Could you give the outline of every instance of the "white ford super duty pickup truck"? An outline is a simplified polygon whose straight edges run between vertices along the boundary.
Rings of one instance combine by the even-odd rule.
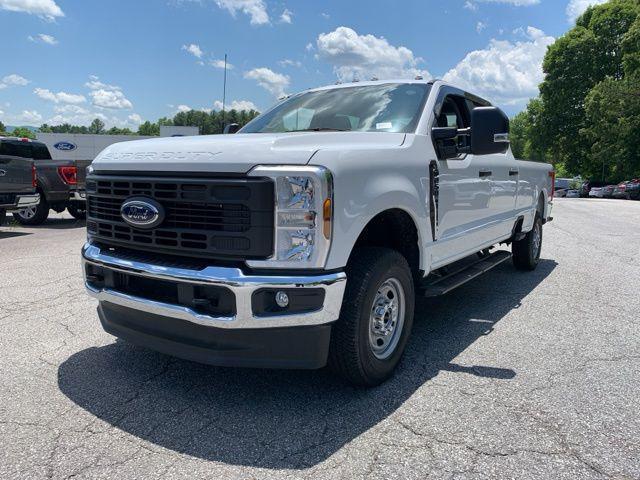
[[[374,386],[389,377],[400,360],[411,332],[416,295],[439,296],[512,257],[516,269],[533,270],[539,261],[543,226],[550,218],[554,176],[551,165],[515,160],[509,147],[509,121],[502,111],[482,99],[440,81],[357,82],[310,90],[287,98],[234,134],[136,141],[112,145],[95,158],[87,178],[87,242],[82,251],[84,275],[88,292],[99,300],[98,313],[104,329],[119,338],[176,356],[214,365],[314,369],[328,364],[354,384]],[[499,244],[511,245],[511,250],[489,251]]]

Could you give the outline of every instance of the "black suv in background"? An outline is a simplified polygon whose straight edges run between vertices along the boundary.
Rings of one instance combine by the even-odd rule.
[[[36,171],[37,191],[40,195],[40,202],[36,205],[32,205],[21,209],[13,213],[15,220],[24,225],[39,225],[47,220],[50,209],[59,213],[67,209],[72,216],[78,219],[85,219],[86,213],[85,172],[87,167],[92,161],[53,160],[47,147],[44,143],[27,139],[17,139],[20,143],[19,156],[33,159]]]

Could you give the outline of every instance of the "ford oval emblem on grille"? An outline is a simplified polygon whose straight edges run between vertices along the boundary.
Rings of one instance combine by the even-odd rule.
[[[120,209],[121,215],[125,222],[134,227],[144,229],[148,229],[156,227],[160,225],[164,219],[165,215],[163,207],[157,202],[151,199],[140,197],[126,199]]]

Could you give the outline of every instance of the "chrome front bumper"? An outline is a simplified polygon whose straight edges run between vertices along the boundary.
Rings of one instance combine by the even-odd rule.
[[[275,273],[271,275],[245,275],[241,269],[211,266],[200,270],[192,270],[139,262],[121,258],[104,251],[88,242],[82,249],[83,272],[88,293],[100,301],[109,303],[148,313],[184,320],[198,325],[229,329],[253,329],[324,325],[335,321],[339,317],[347,276],[342,272],[310,276],[282,276]],[[236,315],[228,317],[213,317],[199,313],[185,306],[164,303],[131,295],[106,288],[96,289],[86,280],[86,264],[91,264],[112,270],[153,279],[194,284],[224,287],[229,289],[234,293],[236,300]],[[252,296],[255,291],[265,288],[288,289],[322,288],[325,292],[324,304],[321,309],[313,312],[289,315],[255,316],[252,310]]]
[[[40,201],[40,195],[36,193],[35,194],[17,195],[14,205],[5,209],[10,212],[20,210],[25,208],[34,207],[38,205]]]

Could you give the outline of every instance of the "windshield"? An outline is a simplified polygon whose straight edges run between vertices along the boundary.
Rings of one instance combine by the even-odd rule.
[[[292,97],[248,123],[239,133],[282,133],[304,131],[348,131],[410,133],[415,131],[422,109],[430,89],[429,84],[382,84],[378,85],[347,87],[301,93]]]

